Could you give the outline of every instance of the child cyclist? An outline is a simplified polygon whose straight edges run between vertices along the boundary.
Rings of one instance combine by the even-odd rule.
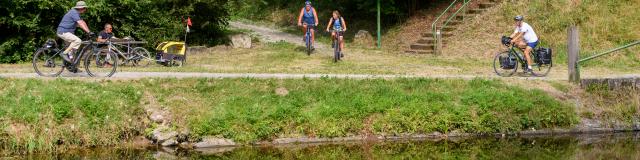
[[[330,27],[333,27],[332,38],[333,39],[335,39],[337,35],[340,41],[340,42],[339,46],[341,51],[344,51],[344,46],[343,33],[347,30],[346,21],[345,23],[343,16],[342,18],[338,10],[334,11],[333,10],[333,15],[329,22],[327,26],[327,32],[330,32]],[[343,55],[345,54],[341,54],[341,57],[345,56]]]

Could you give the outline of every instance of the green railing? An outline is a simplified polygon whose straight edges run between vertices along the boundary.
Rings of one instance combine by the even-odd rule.
[[[580,64],[581,64],[599,57],[610,54],[616,52],[620,50],[626,49],[633,46],[638,45],[640,45],[640,40],[633,42],[626,45],[609,50],[601,53],[597,54],[581,59],[577,61],[575,66],[576,72],[574,76],[576,77],[576,80],[580,80]]]
[[[466,9],[466,8],[471,1],[472,0],[454,0],[436,19],[432,24],[432,29],[433,37],[436,42],[437,43],[433,45],[437,45],[438,37],[436,32],[441,29],[447,26],[448,23],[459,14],[462,10]],[[447,20],[444,22],[443,22],[441,26],[438,26],[439,23],[441,18],[447,13],[448,13],[450,9],[454,6],[460,2],[464,4],[457,10],[452,15],[448,16]]]

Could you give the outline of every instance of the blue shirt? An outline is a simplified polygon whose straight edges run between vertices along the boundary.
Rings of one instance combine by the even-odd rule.
[[[311,24],[315,25],[316,24],[315,21],[315,15],[313,14],[314,10],[313,6],[308,12],[305,7],[303,10],[304,10],[303,17],[303,21],[307,23],[308,24],[313,25]]]
[[[81,16],[80,18],[80,13],[75,9],[71,9],[66,13],[59,24],[57,29],[57,33],[60,34],[69,32],[71,33],[75,32],[77,25],[77,21],[82,20]]]
[[[342,17],[335,19],[331,18],[333,19],[333,26],[334,30],[341,31],[342,31],[343,27],[342,26]]]

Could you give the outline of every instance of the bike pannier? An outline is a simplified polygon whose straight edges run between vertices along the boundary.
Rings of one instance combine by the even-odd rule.
[[[516,66],[516,57],[512,56],[501,56],[500,58],[499,56],[500,66],[503,69],[514,69]]]
[[[552,50],[549,48],[544,48],[540,47],[536,52],[537,53],[538,63],[543,64],[551,64],[552,62]]]

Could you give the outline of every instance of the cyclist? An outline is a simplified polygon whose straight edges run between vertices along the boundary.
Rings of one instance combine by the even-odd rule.
[[[75,51],[78,50],[82,42],[83,41],[74,34],[77,26],[81,27],[80,28],[94,38],[95,33],[91,32],[87,24],[83,20],[83,19],[79,16],[87,11],[87,7],[85,1],[78,1],[75,6],[66,13],[59,24],[57,30],[57,36],[65,41],[68,45],[68,46],[61,55],[66,62],[72,62]]]
[[[308,27],[310,27],[311,35],[312,38],[311,41],[312,46],[315,46],[315,32],[314,28],[316,24],[317,21],[318,23],[318,17],[315,9],[316,8],[312,7],[310,0],[305,2],[305,7],[302,8],[299,15],[298,20],[298,26],[303,26],[303,33],[304,31],[306,36],[306,32]],[[316,48],[312,48],[313,51]]]
[[[515,22],[515,29],[514,33],[509,37],[512,38],[511,43],[522,49],[524,49],[524,53],[528,66],[529,67],[525,69],[525,72],[531,72],[532,68],[531,64],[533,64],[531,58],[530,54],[537,45],[538,45],[539,41],[538,37],[532,27],[527,23],[523,22],[524,18],[523,16],[519,15],[514,18]]]
[[[329,21],[326,31],[328,32],[330,31],[330,27],[333,26],[334,33],[333,31],[332,34],[332,39],[334,39],[339,35],[340,44],[339,45],[341,51],[345,50],[344,49],[344,45],[343,34],[347,29],[346,22],[345,23],[343,16],[342,18],[339,12],[340,11],[335,10],[333,13],[332,17]],[[344,54],[341,54],[341,57],[344,57]],[[336,43],[338,42],[333,42]]]

